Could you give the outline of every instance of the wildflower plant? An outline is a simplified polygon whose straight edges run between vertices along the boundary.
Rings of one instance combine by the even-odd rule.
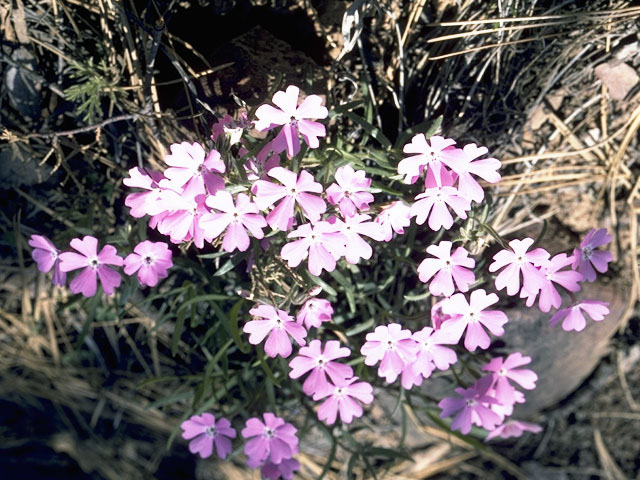
[[[106,295],[117,294],[122,280],[116,269],[123,266],[127,286],[159,289],[153,303],[162,300],[166,319],[174,320],[172,354],[187,346],[206,351],[206,362],[194,377],[178,387],[192,392],[181,426],[191,451],[203,457],[245,458],[250,468],[260,468],[266,478],[292,478],[300,465],[294,456],[303,448],[299,439],[317,427],[331,439],[333,454],[339,446],[366,463],[367,446],[354,450],[350,443],[378,396],[406,390],[400,399],[412,407],[437,412],[453,430],[478,435],[472,426],[483,428],[486,440],[540,431],[540,427],[510,417],[543,373],[523,368],[532,361],[525,353],[493,348],[491,343],[511,326],[502,302],[506,295],[550,316],[550,326],[561,323],[564,331],[585,329],[587,316],[599,322],[609,313],[605,302],[577,297],[581,283],[607,271],[612,255],[603,248],[611,238],[604,229],[592,230],[573,252],[547,252],[531,238],[505,240],[489,225],[491,199],[484,189],[500,182],[500,161],[488,156],[488,148],[425,132],[415,133],[408,143],[393,146],[379,131],[372,138],[381,148],[346,143],[336,130],[342,118],[362,124],[365,120],[339,106],[331,112],[317,94],[302,99],[299,87],[291,85],[239,121],[226,117],[215,122],[210,139],[172,144],[162,172],[134,166],[122,181],[127,189],[124,203],[137,227],[115,240],[127,257],[119,256],[115,246],[105,245],[98,254],[98,239],[90,235],[70,241],[71,251],[37,234],[30,239],[33,257],[42,273],[53,271],[53,284],[65,286],[65,273],[82,270],[71,279],[69,289],[86,297],[98,294],[98,279]],[[436,372],[450,381],[450,395],[434,400],[429,393],[429,378]],[[497,252],[478,255],[474,239],[482,237],[499,245]],[[380,448],[374,454],[394,455]]]

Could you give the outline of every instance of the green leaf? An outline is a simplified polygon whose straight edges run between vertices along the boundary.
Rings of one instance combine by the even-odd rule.
[[[228,316],[216,303],[212,303],[211,306],[217,314],[215,315],[221,319],[225,328],[236,344],[239,350],[244,353],[249,353],[249,348],[243,344],[238,325],[238,312],[244,300],[240,299],[232,308]]]
[[[364,131],[372,137],[379,142],[382,147],[388,150],[392,147],[392,144],[386,136],[382,132],[382,131],[358,115],[352,112],[345,112],[345,116],[346,116],[354,122],[358,124]]]
[[[281,388],[280,384],[276,379],[272,371],[268,365],[266,361],[264,353],[262,348],[258,348],[257,350],[259,362],[264,371],[268,378],[277,388]]]
[[[177,354],[179,342],[184,329],[186,314],[186,310],[180,309],[177,313],[177,317],[172,338],[171,347],[171,353],[173,357]]]
[[[404,295],[404,299],[411,302],[414,301],[421,301],[426,299],[430,297],[430,293],[427,289],[425,292],[418,294],[414,295],[408,294]]]
[[[422,122],[407,129],[402,133],[398,137],[395,144],[396,148],[400,148],[406,144],[415,134],[424,133],[425,137],[428,139],[438,131],[442,123],[443,117],[442,115],[433,120],[429,119]]]
[[[353,285],[349,282],[347,280],[337,269],[329,273],[343,288],[345,294],[349,305],[350,312],[355,314],[355,301]]]
[[[213,275],[215,277],[222,276],[227,273],[233,269],[242,261],[247,257],[247,253],[243,253],[241,254],[237,254],[232,257],[216,271]]]
[[[391,459],[401,459],[411,461],[414,459],[407,453],[386,448],[373,446],[370,446],[364,449],[363,455],[383,457]]]

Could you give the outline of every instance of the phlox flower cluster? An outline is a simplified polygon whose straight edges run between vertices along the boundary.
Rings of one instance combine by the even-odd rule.
[[[299,462],[293,457],[298,451],[297,429],[291,424],[270,412],[265,412],[261,418],[257,417],[248,418],[240,434],[245,439],[244,452],[247,457],[247,465],[252,468],[260,468],[265,478],[291,480],[300,466]],[[236,438],[237,432],[226,418],[217,418],[209,412],[201,415],[195,415],[181,423],[182,433],[182,438],[189,441],[189,450],[195,454],[199,454],[201,458],[207,458],[212,455],[214,448],[219,458],[224,459],[232,452],[232,440]]]
[[[551,258],[549,253],[541,248],[530,249],[535,240],[528,238],[509,242],[510,249],[504,249],[495,254],[489,268],[490,273],[501,270],[495,280],[495,285],[498,290],[506,289],[507,295],[518,295],[526,300],[526,305],[530,307],[534,305],[536,300],[541,311],[547,313],[553,308],[559,309],[562,305],[562,297],[556,286],[561,286],[569,295],[572,300],[572,306],[559,310],[549,319],[552,327],[562,320],[562,328],[567,331],[580,331],[585,328],[586,322],[583,312],[587,313],[594,321],[601,321],[609,312],[607,303],[593,300],[578,301],[573,294],[581,289],[580,283],[584,281],[595,281],[595,270],[601,273],[605,273],[612,258],[611,252],[596,249],[612,240],[605,229],[596,230],[592,229],[570,257],[565,253],[560,253]]]
[[[380,363],[377,373],[389,383],[393,383],[400,375],[403,388],[407,389],[420,385],[423,379],[429,378],[435,369],[446,370],[457,361],[457,356],[454,350],[443,345],[455,345],[458,340],[452,338],[449,332],[442,329],[435,330],[429,327],[425,327],[421,330],[413,333],[407,329],[402,329],[401,324],[394,323],[378,326],[374,331],[367,334],[366,340],[361,349],[361,353],[365,358],[365,365],[372,366]]]
[[[113,267],[124,267],[124,271],[128,276],[137,273],[138,282],[144,286],[156,286],[159,278],[167,278],[167,270],[172,267],[172,253],[167,244],[160,242],[155,243],[148,241],[140,242],[125,259],[117,254],[117,249],[111,245],[104,245],[98,253],[98,239],[92,236],[71,239],[70,245],[75,251],[60,252],[48,238],[38,235],[32,235],[28,244],[33,247],[32,256],[41,272],[47,273],[53,269],[53,285],[66,286],[66,273],[76,270],[81,270],[71,281],[69,287],[74,294],[80,293],[87,298],[97,294],[98,280],[105,294],[111,295],[121,283],[121,275]]]
[[[458,148],[454,139],[417,134],[402,149],[407,156],[397,164],[397,171],[407,185],[421,181],[425,188],[410,202],[386,196],[384,205],[375,205],[366,162],[361,171],[348,164],[332,170],[332,164],[315,177],[311,162],[287,162],[306,148],[318,148],[326,126],[315,120],[328,118],[328,111],[317,94],[301,99],[299,87],[289,86],[255,111],[255,119],[226,117],[213,126],[213,148],[186,142],[171,145],[163,173],[133,167],[123,183],[138,190],[124,200],[134,218],[150,217],[149,224],[175,243],[191,242],[200,250],[207,243],[219,245],[226,253],[250,251],[249,269],[259,265],[258,254],[277,255],[291,268],[304,268],[315,277],[335,270],[342,263],[354,265],[373,258],[375,242],[388,242],[405,233],[412,221],[436,231],[452,229],[457,217],[465,220],[474,203],[483,202],[485,192],[479,181],[499,183],[501,162],[488,156],[486,147],[468,144]],[[426,247],[426,256],[417,267],[418,277],[435,299],[431,309],[431,326],[420,325],[415,332],[398,322],[375,326],[359,349],[366,366],[374,367],[388,385],[399,380],[405,390],[419,386],[436,371],[446,371],[470,352],[489,349],[492,336],[502,336],[509,319],[498,307],[499,295],[476,286],[486,278],[475,272],[476,262],[468,250],[446,239]],[[352,423],[374,399],[372,385],[356,376],[348,361],[352,351],[337,340],[322,339],[335,310],[328,300],[309,297],[294,316],[288,306],[302,303],[293,287],[280,304],[256,303],[242,329],[251,345],[261,345],[267,357],[289,358],[289,379],[301,381],[301,391],[315,401],[318,419],[328,425]],[[550,324],[562,323],[563,330],[581,330],[586,327],[585,313],[597,322],[609,312],[605,303],[574,298],[582,282],[607,271],[612,254],[600,248],[612,239],[604,230],[593,229],[572,253],[552,255],[529,238],[515,239],[495,255],[487,269],[494,274],[496,290],[521,299],[547,313],[556,308]],[[120,285],[121,277],[114,267],[124,266],[124,273],[136,276],[142,285],[155,286],[173,264],[167,243],[141,242],[124,260],[110,244],[99,251],[94,236],[70,241],[75,252],[60,252],[48,239],[35,235],[29,242],[40,271],[53,271],[53,284],[64,285],[66,272],[82,270],[71,282],[71,291],[89,296],[96,294],[98,279],[107,295]],[[520,435],[541,427],[508,419],[517,403],[525,402],[524,391],[535,388],[537,374],[523,367],[532,361],[518,352],[494,358],[481,367],[484,375],[439,403],[442,418],[453,417],[451,428],[469,434],[473,425],[489,430],[487,439]],[[297,428],[269,412],[247,420],[241,432],[249,466],[261,469],[265,478],[291,478],[300,465],[293,457],[298,451]],[[223,460],[231,453],[236,431],[228,420],[205,412],[182,423],[183,438],[190,440],[189,449],[206,459],[215,452]],[[261,143],[245,141],[241,136],[252,127],[267,135]],[[563,309],[560,286],[572,300],[571,306]]]
[[[340,346],[339,342],[335,340],[327,341],[323,347],[321,341],[316,339],[310,342],[309,346],[300,349],[297,356],[289,363],[291,370],[289,374],[290,378],[297,379],[304,375],[309,374],[303,385],[303,392],[307,395],[312,396],[314,401],[325,399],[318,409],[318,418],[329,425],[335,424],[338,414],[342,423],[349,424],[355,418],[361,417],[363,413],[361,404],[370,404],[373,400],[372,387],[369,383],[359,381],[358,377],[354,377],[352,367],[333,360],[350,356],[351,352],[349,348]]]
[[[458,430],[465,434],[469,433],[473,425],[481,427],[489,431],[487,441],[495,437],[508,438],[512,436],[519,436],[526,430],[537,432],[541,430],[539,426],[522,422],[513,422],[505,423],[505,419],[513,413],[513,408],[516,403],[525,403],[524,393],[516,389],[515,384],[526,390],[534,389],[538,377],[534,372],[528,369],[518,368],[530,363],[531,359],[516,352],[505,358],[501,357],[494,358],[481,368],[489,374],[477,379],[473,385],[468,388],[459,387],[455,389],[456,396],[444,398],[438,405],[441,409],[440,418],[454,417],[451,426],[451,430]]]
[[[424,134],[416,134],[410,143],[404,146],[403,151],[412,155],[400,161],[397,169],[399,174],[404,175],[404,183],[414,183],[425,173],[425,191],[415,197],[415,203],[411,206],[410,215],[416,218],[417,224],[422,225],[427,221],[429,228],[436,231],[442,228],[450,229],[455,221],[449,210],[450,208],[459,217],[463,219],[467,218],[466,212],[471,209],[471,202],[481,202],[484,198],[484,191],[475,178],[478,177],[490,183],[498,183],[501,178],[497,171],[502,164],[495,158],[480,158],[488,152],[487,148],[471,144],[466,145],[461,149],[454,147],[456,141],[438,136],[434,136],[427,140]]]

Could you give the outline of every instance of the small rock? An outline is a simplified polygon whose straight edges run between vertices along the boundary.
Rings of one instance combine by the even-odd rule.
[[[609,92],[610,97],[615,100],[623,100],[631,90],[638,83],[639,77],[634,68],[626,64],[615,60],[599,65],[595,68],[595,76],[600,79],[607,88]]]

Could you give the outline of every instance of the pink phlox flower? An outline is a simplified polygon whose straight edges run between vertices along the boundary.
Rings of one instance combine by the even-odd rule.
[[[264,424],[259,418],[254,417],[247,420],[244,428],[241,433],[242,437],[249,440],[245,443],[244,452],[248,458],[248,464],[251,468],[255,468],[264,463],[272,463],[276,465],[280,464],[283,460],[289,459],[298,452],[298,439],[296,435],[297,429],[289,423],[269,412],[263,414]]]
[[[334,384],[329,386],[329,388],[315,394],[313,399],[317,401],[322,399],[328,397],[320,406],[318,410],[318,419],[325,422],[328,425],[333,425],[337,418],[338,412],[342,423],[347,424],[351,423],[353,419],[361,417],[363,413],[363,408],[356,400],[365,404],[371,404],[374,398],[372,386],[366,382],[357,382],[358,377],[333,380]]]
[[[495,396],[502,404],[514,404],[516,400],[513,386],[509,382],[510,379],[524,389],[531,390],[535,388],[538,377],[532,370],[517,368],[531,363],[531,358],[523,355],[518,352],[511,354],[503,361],[503,357],[496,357],[482,367],[482,370],[492,372],[493,376],[493,382],[492,387],[496,392]]]
[[[33,260],[37,263],[37,268],[44,273],[48,273],[53,267],[53,285],[64,286],[66,283],[66,273],[60,269],[60,264],[59,251],[48,238],[40,235],[32,235],[27,243],[33,248],[32,255]]]
[[[346,261],[352,264],[357,264],[361,258],[366,260],[370,259],[373,253],[372,247],[360,236],[363,235],[377,241],[382,241],[384,233],[380,225],[374,222],[370,221],[371,217],[365,214],[354,214],[353,216],[345,217],[344,221],[333,216],[328,219],[329,223],[336,225],[346,238],[346,245],[350,246],[345,250],[344,254]]]
[[[295,459],[292,458],[288,459],[283,459],[278,465],[271,462],[264,463],[261,468],[261,472],[265,479],[276,480],[280,478],[284,480],[293,480],[295,472],[300,469],[300,463]]]
[[[207,197],[205,204],[218,212],[204,214],[200,220],[200,227],[205,233],[207,239],[217,238],[226,230],[222,245],[224,250],[230,253],[236,249],[240,251],[245,251],[249,248],[250,240],[247,230],[256,238],[261,239],[265,236],[262,229],[267,227],[267,222],[259,212],[258,207],[252,202],[246,194],[238,193],[235,204],[231,194],[227,191],[218,191],[215,195]]]
[[[254,200],[261,210],[266,210],[278,200],[282,200],[267,216],[267,221],[270,227],[286,231],[292,227],[294,220],[294,207],[297,202],[300,206],[305,216],[312,222],[317,222],[326,210],[326,203],[317,195],[312,193],[321,193],[323,189],[321,184],[314,181],[314,177],[306,170],[302,170],[298,177],[294,172],[282,167],[273,167],[267,175],[280,181],[282,185],[264,180],[259,180],[254,183],[251,190],[255,196]]]
[[[568,257],[565,253],[561,253],[540,265],[540,269],[546,280],[542,288],[534,293],[529,293],[524,287],[520,293],[520,298],[527,298],[526,304],[529,308],[534,304],[538,293],[540,294],[539,301],[539,307],[542,312],[549,312],[551,307],[560,308],[562,301],[560,294],[553,283],[556,283],[562,286],[567,290],[571,292],[577,292],[581,288],[579,284],[584,278],[582,274],[573,270],[560,270],[573,263],[573,257]]]
[[[558,311],[550,318],[550,325],[553,327],[562,320],[562,329],[566,331],[581,331],[585,328],[586,324],[584,313],[591,317],[593,321],[602,321],[606,315],[609,314],[608,303],[594,300],[584,300],[567,308]]]
[[[356,171],[348,164],[337,169],[334,176],[337,183],[331,184],[326,191],[328,201],[333,205],[338,205],[341,213],[343,217],[352,216],[356,214],[358,210],[364,210],[368,208],[370,203],[374,201],[374,197],[368,190],[371,184],[371,179],[365,177],[365,170]]]
[[[495,285],[498,291],[507,288],[507,294],[511,296],[518,294],[520,290],[520,273],[522,273],[523,283],[523,287],[529,295],[537,292],[546,285],[547,280],[544,275],[538,267],[546,262],[549,258],[549,253],[540,247],[528,252],[527,251],[535,241],[530,238],[526,238],[521,240],[515,239],[509,242],[510,250],[504,249],[496,253],[493,258],[493,262],[489,267],[489,272],[495,272],[501,268],[506,267],[495,279]]]
[[[467,218],[466,211],[470,210],[471,206],[469,200],[460,195],[459,191],[453,186],[454,182],[453,178],[449,172],[443,169],[441,173],[440,183],[436,183],[433,171],[428,169],[425,185],[425,192],[416,196],[415,201],[411,207],[411,217],[415,216],[417,224],[422,225],[429,217],[428,224],[432,230],[437,231],[441,228],[450,229],[454,222],[453,218],[447,207],[448,205],[462,220]]]
[[[365,356],[365,365],[372,366],[381,361],[378,371],[378,375],[385,378],[387,383],[393,383],[402,372],[407,365],[415,361],[420,347],[416,341],[412,338],[412,332],[409,330],[403,330],[401,324],[393,323],[386,326],[378,326],[374,331],[366,334],[366,341],[360,350],[361,354]]]
[[[289,363],[291,370],[289,374],[290,378],[295,379],[299,378],[309,372],[311,372],[303,384],[303,389],[304,393],[311,396],[325,391],[329,386],[327,374],[335,384],[353,376],[353,370],[349,365],[341,364],[332,360],[348,357],[351,353],[350,349],[346,347],[340,347],[340,343],[336,340],[327,341],[323,349],[320,340],[315,339],[310,342],[308,346],[300,348],[299,355],[292,359]]]
[[[97,254],[98,240],[92,236],[85,236],[82,240],[75,238],[71,240],[70,246],[80,253],[70,252],[64,252],[59,255],[61,272],[67,272],[79,269],[84,269],[70,282],[70,288],[73,293],[81,293],[87,298],[96,294],[98,277],[106,295],[111,295],[121,282],[121,275],[107,265],[123,266],[123,258],[117,255],[117,249],[110,245],[105,245]]]
[[[402,201],[395,201],[383,208],[374,221],[382,226],[383,234],[383,241],[387,242],[391,241],[394,232],[400,234],[404,234],[404,228],[409,227],[411,215],[411,208]]]
[[[410,389],[414,386],[418,386],[422,384],[423,379],[429,378],[435,369],[446,370],[457,361],[457,356],[454,350],[442,345],[453,345],[457,343],[457,340],[449,338],[446,332],[428,327],[425,327],[421,330],[413,333],[412,338],[418,343],[419,347],[418,353],[415,361],[405,366],[402,372],[401,382],[404,389]]]
[[[406,153],[415,154],[400,161],[398,165],[398,174],[405,175],[404,182],[410,184],[415,183],[426,167],[434,176],[436,183],[440,186],[441,173],[445,168],[442,162],[444,152],[454,147],[452,147],[456,142],[452,139],[446,139],[440,136],[433,136],[427,141],[424,134],[417,134],[412,139],[411,143],[405,145],[402,152]]]
[[[167,244],[163,242],[153,242],[146,240],[137,244],[133,253],[129,254],[124,260],[124,272],[128,275],[132,275],[137,272],[137,277],[140,284],[146,286],[153,287],[157,285],[159,278],[166,278],[168,274],[167,270],[173,266],[172,257],[172,253]]]
[[[481,178],[490,183],[497,183],[501,181],[501,176],[497,171],[501,166],[501,162],[494,158],[477,159],[488,152],[487,148],[483,146],[479,147],[475,144],[468,144],[462,149],[448,149],[442,152],[443,158],[443,162],[453,170],[458,176],[458,188],[461,194],[471,201],[479,203],[484,199],[484,191],[473,175]]]
[[[291,158],[299,153],[300,147],[299,133],[310,148],[318,148],[319,144],[318,138],[326,135],[325,125],[310,119],[325,119],[328,115],[328,109],[321,105],[323,99],[317,95],[308,95],[299,106],[297,105],[299,96],[299,88],[292,85],[287,87],[286,91],[279,91],[274,94],[272,101],[279,109],[267,104],[260,106],[255,113],[256,117],[255,128],[260,131],[267,131],[281,125],[283,127],[272,142],[275,153],[279,153],[286,150],[288,157]]]
[[[492,431],[502,421],[499,415],[492,411],[490,406],[498,401],[487,395],[489,389],[492,381],[490,376],[486,376],[479,379],[470,387],[466,389],[461,387],[454,389],[459,397],[446,397],[437,404],[442,410],[440,414],[440,418],[445,418],[456,414],[451,424],[451,430],[458,430],[467,435],[471,430],[472,424]]]
[[[183,431],[181,435],[185,440],[191,440],[189,443],[189,449],[191,453],[198,453],[202,459],[207,458],[212,455],[214,443],[219,458],[225,459],[231,451],[232,447],[231,439],[236,438],[236,430],[232,428],[229,420],[220,417],[216,422],[216,417],[209,413],[203,413],[201,416],[197,415],[192,416],[189,420],[182,422],[181,427]]]
[[[280,256],[288,262],[289,267],[297,267],[308,256],[308,269],[311,274],[318,276],[325,270],[330,272],[335,269],[337,260],[346,253],[346,236],[340,232],[338,226],[325,221],[319,221],[315,225],[304,224],[288,234],[288,238],[302,238],[283,245]]]
[[[300,324],[304,324],[308,330],[311,327],[319,328],[323,322],[331,321],[332,317],[334,311],[330,302],[325,299],[311,298],[305,302],[305,303],[299,311],[296,317],[296,321]]]
[[[209,213],[206,203],[207,196],[203,194],[189,195],[186,191],[180,197],[176,198],[172,211],[162,216],[161,220],[157,223],[157,230],[164,235],[168,235],[172,243],[179,243],[192,240],[197,248],[203,248],[205,239],[211,241],[200,224],[202,217]]]
[[[267,305],[260,305],[250,310],[249,313],[254,316],[262,319],[249,321],[243,328],[244,332],[250,334],[249,338],[249,342],[254,345],[261,343],[268,334],[268,337],[264,347],[266,355],[273,358],[279,355],[286,359],[292,352],[292,347],[289,335],[300,345],[304,347],[307,333],[303,326],[295,322],[292,316],[288,315],[284,310],[276,310],[273,306]]]
[[[515,420],[509,420],[498,426],[489,433],[485,439],[485,442],[489,441],[494,438],[499,437],[505,439],[515,437],[519,437],[526,431],[534,433],[539,433],[543,430],[541,426],[533,423],[526,422]]]
[[[160,187],[176,190],[181,188],[189,195],[209,194],[213,195],[217,191],[225,188],[223,179],[218,174],[225,173],[225,166],[218,151],[213,150],[207,154],[203,147],[198,143],[189,144],[188,142],[170,145],[171,154],[165,156],[165,163],[170,166],[164,172],[165,179],[159,182]]]
[[[165,178],[160,172],[148,171],[135,167],[129,170],[130,177],[123,179],[123,183],[129,187],[140,188],[147,191],[131,193],[125,199],[125,205],[131,208],[130,213],[134,218],[140,218],[146,215],[155,216],[171,210],[176,200],[182,194],[182,189],[175,190],[160,187],[159,183]]]
[[[459,340],[466,329],[464,344],[466,349],[472,352],[478,347],[486,350],[490,344],[490,339],[483,327],[487,328],[491,333],[501,337],[504,333],[503,325],[509,321],[504,312],[496,310],[484,310],[488,307],[498,302],[499,298],[495,293],[488,294],[482,289],[478,289],[471,292],[469,302],[463,293],[456,294],[443,302],[442,311],[446,314],[452,315],[450,319],[445,321],[441,328],[446,328],[451,335]]]
[[[448,241],[442,241],[437,245],[431,245],[425,250],[430,254],[437,258],[427,258],[422,261],[417,269],[420,281],[426,283],[433,278],[429,286],[430,293],[435,296],[450,296],[455,292],[454,281],[459,291],[464,292],[469,291],[469,286],[475,282],[475,273],[471,270],[475,265],[475,260],[468,257],[468,251],[462,247],[459,247],[451,254],[452,243]]]
[[[596,279],[596,270],[601,273],[605,273],[608,269],[608,263],[613,260],[613,254],[609,251],[595,249],[610,242],[612,237],[608,234],[605,228],[597,230],[591,229],[580,244],[580,249],[574,249],[573,254],[574,260],[572,268],[582,274],[587,281],[592,282]]]

